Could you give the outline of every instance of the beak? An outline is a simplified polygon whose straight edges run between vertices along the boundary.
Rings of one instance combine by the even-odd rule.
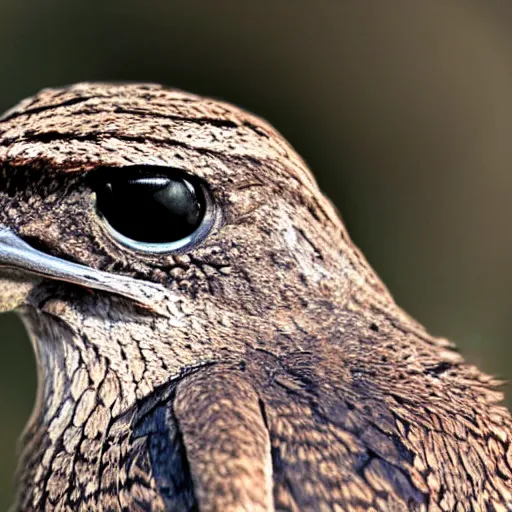
[[[33,248],[7,228],[0,228],[0,268],[7,267],[22,273],[75,284],[87,288],[99,290],[128,298],[153,311],[162,313],[160,306],[165,302],[166,294],[165,288],[157,284],[112,274],[67,261],[44,253]]]

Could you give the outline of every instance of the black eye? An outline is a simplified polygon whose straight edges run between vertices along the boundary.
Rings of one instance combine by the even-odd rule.
[[[204,187],[194,179],[181,172],[163,172],[158,168],[149,168],[133,169],[97,172],[91,182],[96,195],[96,206],[99,213],[105,220],[113,236],[126,245],[136,249],[151,252],[168,252],[182,248],[202,238],[211,225],[211,202]]]

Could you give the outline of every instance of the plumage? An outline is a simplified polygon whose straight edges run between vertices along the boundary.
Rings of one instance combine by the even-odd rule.
[[[319,190],[307,166],[281,136],[265,122],[231,105],[154,85],[79,84],[68,88],[45,90],[6,113],[0,123],[0,310],[16,309],[29,329],[38,361],[39,387],[37,404],[22,440],[15,510],[193,511],[512,511],[512,423],[496,381],[465,362],[448,340],[434,337],[400,309],[348,235],[334,208]],[[98,214],[90,179],[103,173],[129,173],[134,167],[149,172],[179,170],[206,183],[216,212],[208,232],[199,242],[172,252],[139,251],[115,239]]]

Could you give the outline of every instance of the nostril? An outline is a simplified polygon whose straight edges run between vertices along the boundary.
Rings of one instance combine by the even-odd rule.
[[[25,235],[27,236],[20,235],[20,238],[28,244],[34,249],[46,254],[54,256],[60,259],[74,263],[81,263],[80,261],[61,250],[60,248],[53,245],[51,243],[40,238],[32,235]]]
[[[48,244],[34,236],[21,236],[19,237],[33,248],[42,252],[48,253],[52,253],[51,249]]]

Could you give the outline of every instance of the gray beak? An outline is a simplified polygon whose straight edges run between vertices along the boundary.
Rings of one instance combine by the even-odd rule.
[[[0,228],[0,267],[8,267],[26,273],[49,279],[67,282],[95,290],[99,290],[128,298],[155,311],[160,309],[159,305],[164,301],[166,294],[165,288],[156,284],[104,272],[46,254],[33,248],[7,228]]]

